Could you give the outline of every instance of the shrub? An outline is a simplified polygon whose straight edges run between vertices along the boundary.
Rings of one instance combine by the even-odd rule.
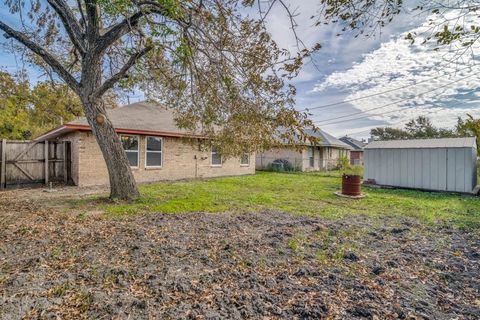
[[[351,165],[349,160],[348,157],[344,156],[338,159],[338,164],[339,170],[343,173],[341,174],[354,175],[358,175],[362,176],[363,174],[363,167],[358,165]]]

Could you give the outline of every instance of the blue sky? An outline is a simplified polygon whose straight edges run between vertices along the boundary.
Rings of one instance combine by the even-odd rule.
[[[337,35],[340,27],[323,25],[315,28],[310,17],[318,8],[319,0],[302,0],[300,6],[298,1],[290,0],[292,10],[298,7],[296,20],[298,24],[297,33],[308,46],[320,42],[323,48],[313,56],[313,60],[305,65],[300,74],[293,82],[297,89],[297,109],[313,108],[380,93],[390,90],[390,92],[329,107],[311,110],[313,120],[317,121],[319,127],[336,136],[348,135],[360,138],[367,137],[370,129],[376,126],[392,126],[399,127],[412,118],[421,115],[429,116],[437,126],[450,127],[454,125],[458,116],[465,117],[467,113],[480,117],[480,78],[480,67],[478,58],[474,56],[480,47],[460,57],[454,56],[455,48],[444,47],[437,51],[433,50],[434,46],[428,43],[424,45],[419,44],[421,39],[412,45],[404,39],[405,33],[415,31],[421,35],[426,28],[425,22],[433,16],[403,13],[373,37],[369,38],[361,37],[354,38],[353,34]],[[284,10],[278,5],[269,15],[267,24],[273,37],[281,47],[295,51],[295,40]],[[22,67],[22,62],[11,54],[4,51],[0,56],[0,68],[13,73]],[[40,71],[28,67],[29,77],[33,83],[44,78]],[[10,23],[10,17],[4,8],[0,8],[0,17]],[[130,102],[142,99],[142,94],[132,93]],[[5,42],[0,36],[0,41]]]
[[[294,82],[298,90],[297,109],[318,107],[388,91],[392,92],[325,108],[311,109],[312,117],[321,128],[337,136],[348,135],[360,138],[367,137],[370,129],[376,126],[390,126],[401,127],[409,120],[420,115],[429,116],[436,125],[443,127],[453,127],[458,116],[465,117],[467,113],[480,117],[480,76],[476,76],[480,70],[478,57],[474,56],[480,50],[478,45],[459,58],[454,54],[458,51],[455,45],[433,50],[436,46],[431,41],[426,44],[420,44],[428,29],[427,20],[438,18],[427,13],[421,14],[405,11],[372,38],[358,37],[348,33],[337,37],[339,26],[322,26],[318,29],[311,27],[312,22],[309,18],[317,9],[318,0],[303,0],[297,11],[298,33],[307,44],[322,43],[322,48],[314,57],[314,63],[307,64],[301,74]],[[289,30],[289,24],[280,7],[270,16],[271,32],[275,38],[282,46],[294,49],[295,42]],[[407,32],[416,32],[419,38],[413,45],[404,39]],[[292,0],[291,4],[294,9],[297,2]],[[449,13],[455,18],[455,12]]]

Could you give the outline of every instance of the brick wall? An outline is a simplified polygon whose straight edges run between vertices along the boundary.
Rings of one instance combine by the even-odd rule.
[[[131,168],[137,183],[195,178],[201,178],[255,174],[255,154],[250,155],[250,163],[248,166],[240,165],[240,158],[235,158],[225,159],[222,166],[211,166],[211,155],[209,151],[199,151],[198,145],[190,143],[179,138],[163,137],[163,164],[161,168],[145,168],[145,147],[146,141],[145,136],[139,136],[140,147],[139,160],[139,168]],[[72,153],[77,153],[72,155],[72,159],[76,157],[77,164],[72,166],[72,170],[77,170],[75,183],[80,186],[105,185],[109,184],[108,173],[101,151],[94,137],[91,132],[75,132],[64,139],[72,139]]]

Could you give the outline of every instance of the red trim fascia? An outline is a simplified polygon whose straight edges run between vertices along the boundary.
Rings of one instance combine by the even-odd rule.
[[[132,134],[143,135],[157,136],[176,137],[202,138],[202,136],[198,135],[193,135],[178,133],[159,131],[141,130],[129,129],[117,128],[114,130],[118,133]],[[65,128],[76,130],[85,131],[91,131],[90,127],[86,125],[67,124],[66,123]]]

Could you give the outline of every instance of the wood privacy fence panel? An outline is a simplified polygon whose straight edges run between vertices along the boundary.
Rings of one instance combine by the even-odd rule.
[[[30,141],[8,140],[3,139],[0,148],[0,189],[40,184],[47,184],[52,181],[61,181],[68,182],[69,176],[67,170],[69,166],[67,163],[66,149],[67,150],[66,142],[40,142]]]

